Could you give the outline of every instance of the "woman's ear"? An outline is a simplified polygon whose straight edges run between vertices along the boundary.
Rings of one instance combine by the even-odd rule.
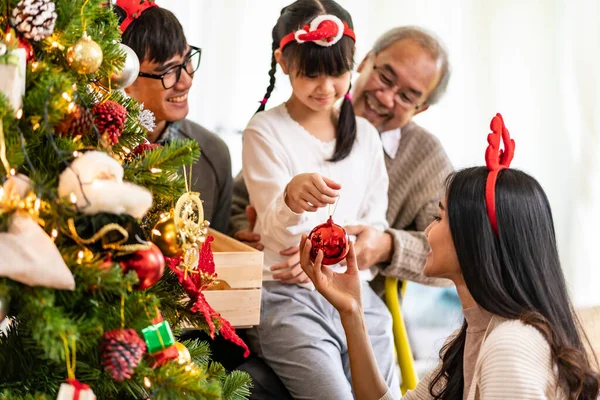
[[[284,74],[288,75],[289,73],[288,67],[285,59],[281,50],[279,49],[278,49],[274,51],[274,56],[276,61],[281,67]]]

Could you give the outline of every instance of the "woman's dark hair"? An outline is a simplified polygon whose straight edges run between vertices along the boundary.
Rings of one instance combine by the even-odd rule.
[[[309,42],[300,44],[294,41],[284,47],[283,54],[288,64],[300,76],[339,76],[353,69],[354,63],[354,54],[355,44],[354,40],[347,36],[343,36],[334,46],[325,47]],[[270,80],[263,101],[257,111],[263,111],[275,85],[275,76],[277,63],[273,52],[279,48],[280,40],[288,34],[301,28],[319,15],[329,14],[337,17],[343,22],[347,23],[349,28],[354,28],[350,14],[333,0],[299,0],[282,9],[280,16],[272,31],[272,53],[271,68],[269,72]],[[336,148],[330,161],[339,161],[350,155],[356,136],[356,118],[350,98],[345,97],[342,104],[336,129]]]
[[[488,171],[484,166],[461,170],[449,176],[446,185],[446,207],[448,220],[462,274],[467,287],[477,304],[491,313],[509,319],[517,319],[536,328],[550,344],[553,364],[558,368],[559,382],[569,399],[596,400],[599,393],[600,376],[593,370],[591,356],[586,351],[583,342],[587,341],[570,301],[559,259],[551,210],[548,200],[539,183],[526,173],[513,169],[505,169],[500,172],[496,184],[496,209],[499,235],[494,234],[486,212],[485,190]],[[442,366],[430,385],[429,390],[434,399],[460,399],[463,395],[463,358],[467,324],[465,320],[458,335],[440,351]]]
[[[181,24],[172,12],[160,7],[152,7],[147,9],[136,19],[131,22],[122,36],[122,43],[133,49],[141,62],[146,60],[160,64],[165,62],[178,55],[183,56],[187,48],[187,41]],[[113,6],[113,10],[117,15],[120,23],[125,19],[126,15],[124,10],[117,6]]]

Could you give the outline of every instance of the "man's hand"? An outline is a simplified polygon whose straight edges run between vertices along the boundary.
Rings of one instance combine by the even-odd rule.
[[[234,238],[258,250],[262,251],[264,247],[262,243],[260,243],[261,238],[259,234],[253,232],[254,227],[256,222],[257,214],[255,209],[252,205],[248,205],[245,210],[249,223],[249,228],[244,230],[239,231],[234,234]]]
[[[346,232],[350,235],[356,235],[355,250],[357,257],[357,263],[360,270],[365,270],[376,264],[390,261],[393,253],[393,241],[392,236],[388,233],[380,231],[370,226],[363,225],[345,226]]]
[[[280,254],[284,256],[289,256],[288,259],[272,266],[270,271],[278,271],[273,274],[273,278],[279,280],[283,283],[289,284],[304,283],[310,282],[310,280],[303,270],[300,264],[300,253],[298,245],[281,251]]]

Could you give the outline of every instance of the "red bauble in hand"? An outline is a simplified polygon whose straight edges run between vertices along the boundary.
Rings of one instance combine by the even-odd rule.
[[[125,272],[132,270],[136,271],[140,282],[135,286],[135,289],[142,290],[149,288],[159,281],[164,272],[165,266],[165,260],[163,255],[159,248],[154,244],[152,243],[150,248],[146,250],[141,250],[129,256],[121,262],[121,264]]]
[[[319,225],[312,230],[308,237],[311,241],[311,248],[310,257],[313,262],[315,260],[319,250],[323,251],[323,256],[322,265],[332,265],[338,263],[345,258],[349,250],[348,237],[344,228],[334,223],[331,216],[330,216],[326,223]]]

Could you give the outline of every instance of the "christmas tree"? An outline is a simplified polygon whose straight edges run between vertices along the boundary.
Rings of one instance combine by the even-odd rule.
[[[0,11],[0,321],[6,318],[0,337],[0,398],[16,399],[97,398],[201,399],[206,398],[245,399],[249,394],[250,378],[237,370],[230,373],[211,359],[207,343],[176,342],[178,326],[191,326],[222,336],[244,346],[228,323],[206,303],[202,294],[215,278],[214,264],[199,199],[187,189],[185,170],[201,154],[196,142],[179,140],[163,146],[150,145],[144,137],[152,126],[153,116],[121,90],[135,80],[139,63],[132,50],[121,44],[117,19],[107,0],[2,0]]]

